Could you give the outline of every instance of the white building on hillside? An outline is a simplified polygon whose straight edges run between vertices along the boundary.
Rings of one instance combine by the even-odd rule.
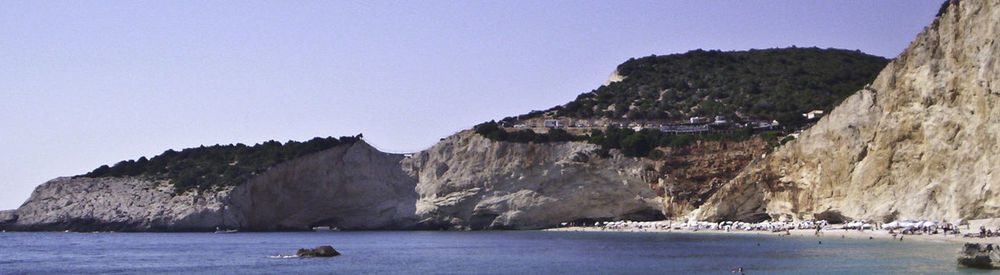
[[[559,128],[564,126],[561,120],[545,120],[543,124],[544,127],[553,128]]]

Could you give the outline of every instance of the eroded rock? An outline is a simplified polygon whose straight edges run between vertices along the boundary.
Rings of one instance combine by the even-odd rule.
[[[1000,248],[994,244],[965,243],[962,249],[960,249],[957,263],[962,266],[984,269],[1000,269]]]

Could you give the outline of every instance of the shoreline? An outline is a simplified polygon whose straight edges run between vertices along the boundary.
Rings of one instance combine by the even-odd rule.
[[[899,237],[903,238],[902,242],[911,241],[961,244],[966,242],[979,243],[1000,243],[1000,238],[995,237],[977,238],[969,238],[958,235],[926,234],[920,235],[898,234],[894,237],[885,230],[868,230],[860,231],[856,230],[830,229],[821,230],[819,235],[815,235],[816,229],[795,229],[789,230],[787,236],[785,231],[773,232],[765,231],[725,230],[702,229],[698,230],[682,229],[655,229],[651,228],[643,229],[636,228],[614,229],[605,229],[598,227],[583,227],[575,226],[544,229],[541,231],[568,232],[622,232],[655,233],[700,234],[730,234],[753,235],[769,235],[799,237],[808,237],[830,239],[851,239],[862,240],[866,239],[877,240],[900,241]]]

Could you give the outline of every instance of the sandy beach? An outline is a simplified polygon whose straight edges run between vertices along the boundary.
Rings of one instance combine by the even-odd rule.
[[[673,233],[696,234],[736,234],[759,235],[782,235],[801,238],[807,237],[828,239],[833,238],[885,240],[891,240],[898,241],[901,236],[903,241],[942,242],[964,243],[967,242],[990,243],[1000,243],[1000,238],[996,237],[985,238],[963,237],[961,235],[925,234],[920,235],[916,234],[901,235],[897,233],[895,237],[886,230],[846,230],[839,228],[828,228],[820,231],[818,236],[815,229],[792,229],[787,232],[783,231],[779,232],[734,230],[727,231],[723,230],[699,229],[701,230],[681,229],[656,229],[648,228],[640,229],[636,228],[614,229],[607,229],[600,227],[577,227],[564,227],[545,229],[543,231],[567,231],[590,232],[658,232]]]

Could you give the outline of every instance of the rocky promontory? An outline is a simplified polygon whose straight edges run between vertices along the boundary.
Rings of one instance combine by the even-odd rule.
[[[416,181],[401,171],[399,163],[403,156],[379,152],[364,142],[354,142],[294,159],[274,166],[243,184],[232,187],[218,187],[205,191],[192,190],[179,194],[173,193],[173,187],[168,180],[152,180],[139,177],[69,177],[54,179],[36,188],[29,200],[11,214],[17,217],[5,225],[5,229],[15,230],[130,231],[211,231],[217,228],[257,231],[290,230],[309,230],[312,226],[329,225],[347,229],[392,229],[405,228],[412,225],[416,195],[413,189]]]
[[[52,180],[38,187],[29,199],[18,210],[2,212],[0,224],[5,230],[62,231],[211,231],[217,228],[251,231],[308,230],[316,226],[327,226],[350,230],[393,229],[524,229],[550,227],[564,221],[612,219],[661,219],[661,201],[642,180],[644,161],[618,156],[603,160],[593,155],[594,145],[579,142],[540,144],[519,144],[490,141],[470,131],[456,134],[428,150],[410,157],[381,152],[362,141],[341,145],[276,164],[242,184],[174,194],[171,182],[140,177],[65,177]]]

